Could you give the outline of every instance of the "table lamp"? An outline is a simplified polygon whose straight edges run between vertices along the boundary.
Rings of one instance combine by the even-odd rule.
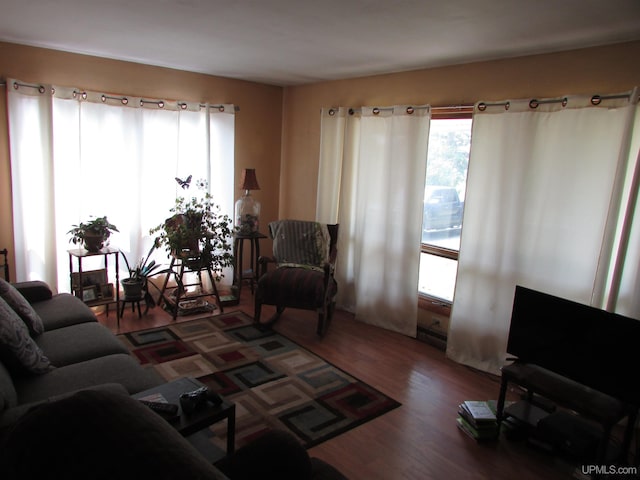
[[[260,190],[254,169],[243,169],[241,177],[240,188],[245,191],[244,195],[237,200],[235,204],[235,217],[238,233],[246,235],[257,233],[259,227],[260,203],[251,196],[251,190]]]

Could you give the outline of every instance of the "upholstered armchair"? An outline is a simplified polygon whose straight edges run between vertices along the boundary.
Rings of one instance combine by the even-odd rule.
[[[334,278],[334,272],[337,250],[338,225],[329,225],[311,221],[289,220],[281,220],[269,223],[269,234],[273,241],[273,257],[259,257],[258,279],[255,297],[255,312],[254,321],[260,325],[261,309],[262,304],[276,305],[276,313],[265,325],[271,326],[277,321],[286,307],[318,311],[317,334],[322,336],[325,332],[333,314],[337,284]]]

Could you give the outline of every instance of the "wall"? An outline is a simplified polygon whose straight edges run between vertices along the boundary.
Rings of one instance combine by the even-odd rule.
[[[255,167],[261,190],[252,193],[262,204],[261,221],[265,222],[277,219],[279,207],[278,203],[280,156],[283,88],[254,83],[94,57],[0,42],[0,79],[14,78],[27,82],[56,84],[109,93],[173,100],[184,100],[217,103],[232,103],[239,106],[240,110],[236,117],[235,162],[235,175],[238,180],[242,168]],[[6,96],[0,88],[0,249],[7,247],[10,252],[14,251],[13,243],[10,170],[6,107]],[[236,189],[236,199],[243,191]],[[12,268],[12,279],[16,278]]]
[[[483,100],[492,100],[551,97],[569,94],[602,94],[626,91],[640,84],[640,63],[629,60],[640,56],[640,42],[623,44],[544,55],[540,55],[383,75],[286,88],[284,96],[283,157],[281,166],[280,217],[311,219],[315,218],[320,131],[320,112],[323,107],[339,106],[350,107],[403,104],[442,106],[468,104]]]

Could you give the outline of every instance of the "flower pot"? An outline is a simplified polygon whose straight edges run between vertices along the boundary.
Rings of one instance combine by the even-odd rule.
[[[122,280],[121,283],[123,288],[125,300],[130,299],[140,299],[142,296],[142,289],[144,284],[142,279],[138,278],[128,278]]]
[[[85,234],[83,241],[84,248],[90,252],[97,252],[101,250],[103,246],[104,242],[104,238],[102,234],[97,235]]]

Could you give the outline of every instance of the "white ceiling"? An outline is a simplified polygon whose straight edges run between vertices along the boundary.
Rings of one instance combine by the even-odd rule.
[[[0,40],[221,76],[285,86],[531,54],[550,52],[640,39],[640,0],[153,0],[0,0]]]

